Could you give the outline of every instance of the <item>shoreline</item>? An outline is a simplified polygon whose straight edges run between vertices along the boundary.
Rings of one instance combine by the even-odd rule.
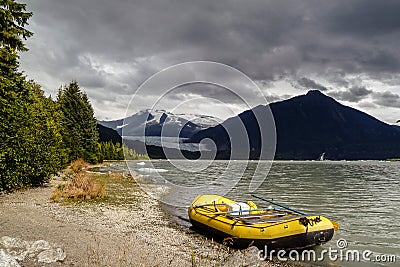
[[[160,202],[150,197],[144,192],[135,183],[131,182],[131,186],[126,186],[126,181],[118,180],[111,184],[109,189],[119,193],[104,200],[63,204],[51,202],[50,196],[55,185],[60,182],[60,177],[56,177],[42,187],[33,188],[8,194],[0,194],[0,250],[14,256],[19,256],[18,265],[23,266],[173,266],[236,266],[240,265],[261,266],[285,266],[281,263],[263,262],[254,257],[254,247],[252,256],[250,251],[233,249],[208,239],[204,236],[175,222],[171,215],[162,206]],[[44,241],[65,253],[65,258],[52,262],[39,262],[39,252],[30,254],[21,247],[7,245],[4,240],[7,236],[15,242],[19,241],[25,244]]]

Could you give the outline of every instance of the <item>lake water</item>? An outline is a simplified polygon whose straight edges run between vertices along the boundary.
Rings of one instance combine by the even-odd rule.
[[[185,141],[189,139],[187,138],[172,137],[150,136],[145,136],[147,137],[139,136],[123,136],[124,142],[128,140],[137,141],[139,141],[146,144],[147,145],[152,145],[160,147],[178,149],[189,151],[206,151],[208,150],[207,146],[202,144],[196,143],[185,143]]]
[[[336,249],[336,243],[338,239],[345,239],[348,245],[347,249],[363,251],[368,249],[375,254],[388,254],[397,256],[397,262],[389,266],[400,266],[400,162],[359,161],[355,162],[345,162],[319,161],[311,162],[283,161],[269,162],[251,162],[239,161],[235,162],[221,161],[214,161],[206,168],[198,172],[194,171],[202,163],[190,162],[184,162],[178,168],[168,161],[153,161],[140,165],[133,161],[128,163],[130,169],[142,175],[142,180],[171,186],[170,194],[163,197],[164,201],[175,206],[168,209],[176,217],[182,216],[187,218],[187,208],[196,194],[203,193],[204,188],[208,189],[208,193],[222,193],[227,191],[227,196],[240,201],[252,200],[258,204],[262,204],[260,200],[252,198],[248,189],[256,168],[260,168],[257,175],[263,174],[267,177],[262,184],[254,193],[310,214],[324,215],[340,224],[340,230],[335,233],[334,239],[316,250],[330,247]],[[332,261],[327,260],[315,265],[330,266],[379,266],[377,263]],[[237,179],[241,180],[235,185],[228,181]],[[385,263],[380,266],[390,265]],[[180,222],[185,225],[185,221]]]

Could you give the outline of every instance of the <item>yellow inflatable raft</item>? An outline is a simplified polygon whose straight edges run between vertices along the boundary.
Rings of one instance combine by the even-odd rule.
[[[267,245],[269,249],[300,249],[314,246],[322,244],[332,239],[334,232],[334,228],[338,228],[337,224],[322,216],[306,216],[289,208],[281,205],[287,209],[277,209],[270,206],[267,208],[259,208],[256,204],[251,201],[245,203],[237,202],[221,196],[215,195],[200,195],[195,198],[188,210],[190,220],[193,226],[200,228],[220,237],[233,241],[233,244],[241,247],[251,245],[255,245],[261,248]],[[293,211],[285,211],[289,209]]]

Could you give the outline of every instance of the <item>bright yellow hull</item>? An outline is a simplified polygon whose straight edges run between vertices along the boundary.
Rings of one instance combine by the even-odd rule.
[[[334,229],[332,222],[328,219],[322,216],[305,216],[274,210],[257,209],[257,207],[250,208],[249,211],[227,211],[226,206],[236,205],[234,201],[217,195],[202,195],[195,198],[188,210],[190,219],[193,225],[208,231],[221,237],[232,239],[237,246],[244,246],[252,244],[262,247],[266,245],[273,249],[289,249],[293,248],[298,249],[319,245],[328,241],[333,237]]]

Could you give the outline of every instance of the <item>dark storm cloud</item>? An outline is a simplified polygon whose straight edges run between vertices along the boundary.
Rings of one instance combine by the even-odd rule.
[[[368,1],[359,0],[355,1],[334,1],[332,8],[332,12],[328,13],[326,17],[328,21],[327,28],[335,32],[362,35],[369,37],[372,35],[382,35],[395,33],[400,27],[400,22],[398,12],[400,6],[399,1],[395,0],[375,1]]]
[[[389,91],[384,91],[386,92],[382,92],[376,93],[374,95],[374,103],[379,105],[387,107],[391,107],[400,108],[400,96],[397,94],[393,93]]]
[[[231,103],[243,103],[243,99],[228,88],[221,86],[212,84],[202,83],[192,83],[194,84],[183,85],[176,88],[165,96],[168,98],[178,100],[184,100],[189,98],[189,94],[193,98],[199,98],[203,97],[217,100],[222,102]]]
[[[22,56],[22,67],[30,77],[36,78],[49,91],[55,91],[60,84],[75,79],[87,90],[89,97],[96,97],[99,104],[110,99],[110,94],[125,95],[132,93],[142,82],[157,71],[177,63],[194,60],[208,60],[222,62],[237,68],[256,80],[268,82],[286,78],[297,80],[300,85],[312,89],[326,90],[329,86],[322,85],[311,79],[298,77],[323,77],[334,85],[349,87],[347,76],[362,74],[373,79],[395,84],[399,82],[400,60],[399,40],[400,36],[400,18],[397,14],[400,9],[400,1],[366,1],[356,0],[318,1],[314,0],[304,1],[289,0],[285,1],[235,1],[231,0],[177,1],[88,0],[52,1],[36,0],[28,3],[28,9],[34,12],[30,27],[36,34],[27,44],[32,49]],[[342,93],[337,93],[338,97],[356,102],[363,98],[355,88]],[[210,94],[220,94],[215,90],[208,90]],[[236,102],[229,95],[226,100]],[[96,110],[103,108],[95,106]]]
[[[324,86],[318,83],[311,79],[304,77],[297,81],[300,86],[304,88],[309,90],[313,89],[317,89],[322,91],[326,91],[329,89]]]
[[[367,97],[374,91],[370,90],[369,90],[364,87],[359,86],[355,86],[345,91],[337,91],[329,92],[328,94],[336,99],[345,101],[354,102],[358,102],[365,99]]]
[[[400,8],[400,2],[395,0],[383,1],[366,1],[358,0],[348,1],[340,0],[327,2],[323,5],[318,5],[320,12],[314,10],[313,14],[316,28],[313,30],[316,35],[315,42],[306,42],[305,46],[313,49],[310,53],[306,53],[311,60],[319,60],[323,63],[328,63],[331,68],[334,66],[342,70],[354,73],[361,72],[373,74],[377,71],[393,73],[400,69],[400,52],[397,47],[400,39],[400,18],[397,13]]]
[[[356,97],[365,97],[372,93],[372,90],[369,90],[364,87],[358,86],[359,87],[355,86],[357,87],[353,87],[349,89],[349,92],[353,94]]]

